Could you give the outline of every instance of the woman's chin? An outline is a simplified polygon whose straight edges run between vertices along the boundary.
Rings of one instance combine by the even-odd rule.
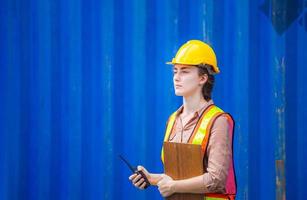
[[[175,95],[178,96],[183,96],[184,94],[183,93],[179,91],[175,91]]]

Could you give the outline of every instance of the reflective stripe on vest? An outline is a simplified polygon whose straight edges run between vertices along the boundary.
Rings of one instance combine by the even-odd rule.
[[[224,113],[224,111],[214,105],[210,105],[204,112],[201,117],[199,121],[198,121],[190,139],[188,142],[189,143],[203,146],[202,147],[202,153],[204,157],[205,153],[209,139],[211,129],[216,118]],[[203,198],[206,200],[212,200],[231,199],[235,199],[236,187],[234,171],[233,164],[233,159],[232,161],[229,170],[226,186],[226,192],[229,194],[208,194]],[[167,123],[166,130],[164,138],[164,142],[168,141],[169,137],[171,133],[176,120],[177,112],[174,112],[170,117]],[[226,114],[227,120],[230,126],[229,133],[232,142],[233,130],[233,120],[229,114]],[[161,155],[161,159],[164,164],[164,151],[162,145]]]
[[[167,123],[166,132],[165,131],[164,141],[168,141],[169,136],[173,127],[176,117],[176,113],[178,112],[174,112],[170,117]],[[162,145],[161,155],[161,159],[164,164],[164,152],[163,147]]]

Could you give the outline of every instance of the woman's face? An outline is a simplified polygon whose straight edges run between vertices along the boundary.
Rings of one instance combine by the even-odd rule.
[[[201,90],[203,85],[206,81],[207,80],[207,76],[199,76],[198,68],[195,66],[188,65],[176,64],[173,68],[173,81],[174,85],[175,93],[178,96],[190,96],[194,94],[196,92],[200,92],[201,94]]]

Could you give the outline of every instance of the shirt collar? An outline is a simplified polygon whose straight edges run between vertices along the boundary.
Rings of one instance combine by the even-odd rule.
[[[213,100],[212,99],[208,101],[207,101],[204,106],[200,108],[196,111],[194,115],[197,115],[199,117],[205,109],[209,107],[210,105],[214,104]],[[182,105],[177,109],[176,113],[176,117],[177,116],[183,112],[183,110],[184,106]]]

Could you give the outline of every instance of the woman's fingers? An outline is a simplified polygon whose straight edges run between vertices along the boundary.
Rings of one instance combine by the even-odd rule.
[[[139,174],[134,174],[129,177],[129,178],[132,182],[135,187],[141,188],[141,187],[144,183],[146,184],[144,177],[143,179],[142,176]]]
[[[146,185],[145,177],[141,177],[143,176],[138,172],[135,173],[129,176],[129,180],[131,181],[134,186],[140,189],[144,189]],[[137,167],[138,171],[142,171],[148,180],[149,180],[150,176],[147,170],[142,166],[139,166]]]
[[[142,171],[146,174],[149,172],[142,166],[140,164],[138,167],[137,165],[137,170]]]
[[[139,165],[138,167],[137,165],[137,170],[142,171],[147,177],[149,174],[149,173],[144,167]]]
[[[160,193],[164,198],[165,195],[165,189],[160,187],[158,189]]]
[[[138,174],[134,179],[132,179],[133,184],[136,184],[139,180],[141,177],[142,176]]]
[[[144,182],[144,178],[141,178],[140,180],[135,183],[136,188],[137,187],[140,187]]]
[[[129,175],[129,180],[132,180],[138,175],[136,173],[132,174],[130,177]]]
[[[163,197],[165,197],[169,196],[169,190],[168,192],[167,188],[163,187],[159,187],[158,189],[160,193]]]
[[[140,187],[140,189],[144,189],[146,185],[146,181],[145,183],[144,181]]]
[[[144,189],[144,188],[146,184],[145,179],[141,177],[143,176],[139,174],[134,173],[136,174],[131,174],[133,175],[129,176],[129,180],[132,182],[135,187],[142,189]]]

